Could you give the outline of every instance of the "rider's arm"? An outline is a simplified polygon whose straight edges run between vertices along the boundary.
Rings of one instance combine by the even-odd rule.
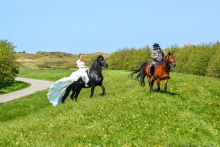
[[[81,68],[80,60],[76,60],[78,61],[76,63],[78,68]]]
[[[163,51],[161,49],[162,57],[164,57],[165,56]]]
[[[82,66],[84,67],[80,67],[83,68],[88,68],[88,66]]]
[[[83,64],[81,64],[80,60],[77,60],[77,67],[80,68],[89,68]],[[83,61],[83,63],[84,63],[84,62]]]

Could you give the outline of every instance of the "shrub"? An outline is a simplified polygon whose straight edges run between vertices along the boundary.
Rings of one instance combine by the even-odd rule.
[[[151,52],[149,46],[147,46],[142,48],[137,49],[133,48],[130,49],[126,48],[119,50],[111,54],[108,59],[109,69],[116,69],[123,70],[121,69],[129,70],[138,69],[142,62],[146,61],[150,61],[151,60],[150,58]]]
[[[165,49],[164,50],[165,55],[169,52],[173,52],[176,62],[177,66],[174,68],[172,68],[172,71],[189,74],[194,74],[198,75],[207,76],[220,77],[220,44],[218,41],[215,43],[211,43],[207,44],[203,43],[198,45],[191,45],[191,44],[180,47],[176,45],[172,45],[172,46]],[[125,48],[117,51],[111,54],[108,60],[109,65],[109,69],[117,69],[130,70],[139,68],[140,64],[145,61],[153,61],[150,57],[151,53],[149,46],[146,46],[146,47],[138,49],[132,48]]]
[[[7,40],[0,40],[0,88],[14,81],[14,80],[16,76],[19,72],[19,69],[18,62],[16,61],[14,49],[15,47],[12,43]]]
[[[214,47],[214,52],[212,52],[212,56],[210,58],[210,62],[209,60],[208,66],[206,70],[206,75],[214,77],[216,77],[220,78],[220,44],[218,41],[215,45],[214,43],[213,49]]]

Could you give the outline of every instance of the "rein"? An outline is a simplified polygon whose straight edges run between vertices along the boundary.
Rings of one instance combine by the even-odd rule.
[[[165,63],[169,63],[170,62],[166,61],[166,57],[168,56],[165,56],[163,60],[158,63],[156,64],[158,65],[162,65],[165,61]]]

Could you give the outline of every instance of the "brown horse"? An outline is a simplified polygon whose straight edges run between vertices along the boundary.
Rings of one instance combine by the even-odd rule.
[[[136,77],[136,78],[140,83],[143,88],[145,86],[145,82],[144,80],[145,76],[147,76],[150,89],[150,92],[154,91],[153,90],[153,85],[155,80],[158,82],[157,83],[157,92],[161,91],[160,90],[160,81],[163,80],[164,80],[164,90],[166,93],[167,87],[167,83],[169,78],[170,66],[171,64],[174,68],[176,65],[175,60],[173,55],[174,54],[169,52],[167,56],[165,56],[165,59],[158,63],[156,69],[154,73],[154,80],[151,80],[152,74],[151,76],[150,68],[151,62],[146,62],[142,63],[141,67],[137,70],[133,70],[134,72],[129,75],[132,77],[133,77],[133,74],[138,73],[139,73]]]

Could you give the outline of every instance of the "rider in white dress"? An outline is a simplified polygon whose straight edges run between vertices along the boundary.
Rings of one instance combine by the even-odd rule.
[[[88,77],[87,72],[88,68],[82,60],[82,54],[79,54],[79,60],[77,60],[77,65],[79,69],[71,74],[69,77],[65,77],[57,81],[51,85],[47,95],[48,99],[52,105],[56,106],[60,105],[62,97],[63,97],[66,91],[66,88],[70,85],[75,81],[76,81],[81,77],[85,83],[86,85],[84,86],[88,87],[89,78]]]
[[[89,82],[89,78],[87,73],[88,69],[87,65],[86,67],[85,64],[82,59],[83,59],[83,55],[81,54],[79,54],[79,58],[76,63],[77,63],[77,67],[79,68],[81,77],[85,83],[85,87],[89,87],[88,82]]]

